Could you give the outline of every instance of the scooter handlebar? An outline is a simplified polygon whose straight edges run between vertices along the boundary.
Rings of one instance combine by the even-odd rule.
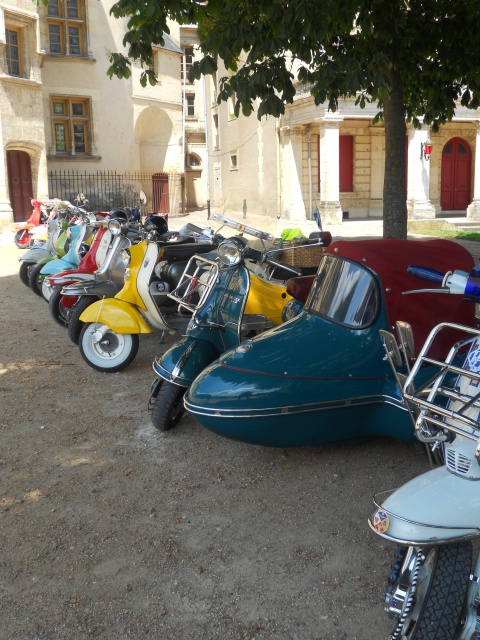
[[[301,268],[293,266],[284,262],[277,260],[273,258],[267,257],[264,261],[271,266],[287,270],[298,276],[303,275]]]
[[[434,269],[426,267],[414,265],[410,265],[407,269],[407,272],[411,275],[425,281],[430,282],[441,285],[444,282],[445,274]]]

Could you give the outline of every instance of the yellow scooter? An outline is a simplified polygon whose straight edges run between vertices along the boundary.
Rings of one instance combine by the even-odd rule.
[[[185,334],[192,316],[192,311],[168,296],[181,280],[188,259],[197,260],[197,256],[205,256],[207,263],[202,263],[197,280],[188,297],[195,302],[199,302],[207,288],[202,275],[209,271],[210,265],[216,264],[217,246],[224,238],[217,233],[211,242],[202,243],[194,242],[186,244],[171,242],[164,245],[143,241],[129,248],[124,255],[126,267],[124,288],[113,298],[101,300],[94,303],[83,312],[79,319],[85,324],[80,335],[79,346],[82,357],[93,368],[100,371],[113,373],[126,368],[135,358],[139,345],[139,335],[157,330],[173,334],[178,331]],[[264,329],[281,322],[281,312],[289,297],[283,283],[271,282],[251,273],[252,292],[247,310]],[[183,287],[192,285],[189,280]]]

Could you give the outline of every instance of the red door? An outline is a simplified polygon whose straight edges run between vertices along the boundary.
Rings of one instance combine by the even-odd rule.
[[[444,147],[442,153],[441,180],[441,206],[443,211],[464,211],[471,202],[470,194],[471,180],[471,150],[467,142],[461,138],[455,137],[448,141]]]
[[[168,175],[167,173],[157,173],[152,176],[153,207],[153,211],[156,213],[169,213],[169,198]]]
[[[19,222],[27,220],[30,215],[32,210],[31,201],[33,194],[30,155],[26,151],[11,150],[7,152],[7,163],[8,181],[10,201],[14,216],[14,221]]]

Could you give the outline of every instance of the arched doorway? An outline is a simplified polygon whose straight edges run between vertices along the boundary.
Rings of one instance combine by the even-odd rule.
[[[466,210],[471,201],[470,193],[471,185],[471,149],[467,142],[461,138],[456,137],[449,140],[445,145],[442,151],[441,176],[441,206],[443,211],[462,211]]]
[[[31,202],[33,195],[31,164],[30,156],[27,152],[18,150],[7,150],[7,161],[8,183],[10,202],[13,212],[14,218],[14,222],[20,222],[28,219],[32,211]]]

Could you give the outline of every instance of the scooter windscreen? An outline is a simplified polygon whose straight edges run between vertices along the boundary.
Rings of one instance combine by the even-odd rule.
[[[339,256],[325,255],[322,259],[309,296],[305,305],[305,309],[316,315],[328,318],[334,322],[350,328],[360,329],[370,326],[376,319],[379,313],[381,300],[379,287],[377,282],[370,271],[356,263]]]

